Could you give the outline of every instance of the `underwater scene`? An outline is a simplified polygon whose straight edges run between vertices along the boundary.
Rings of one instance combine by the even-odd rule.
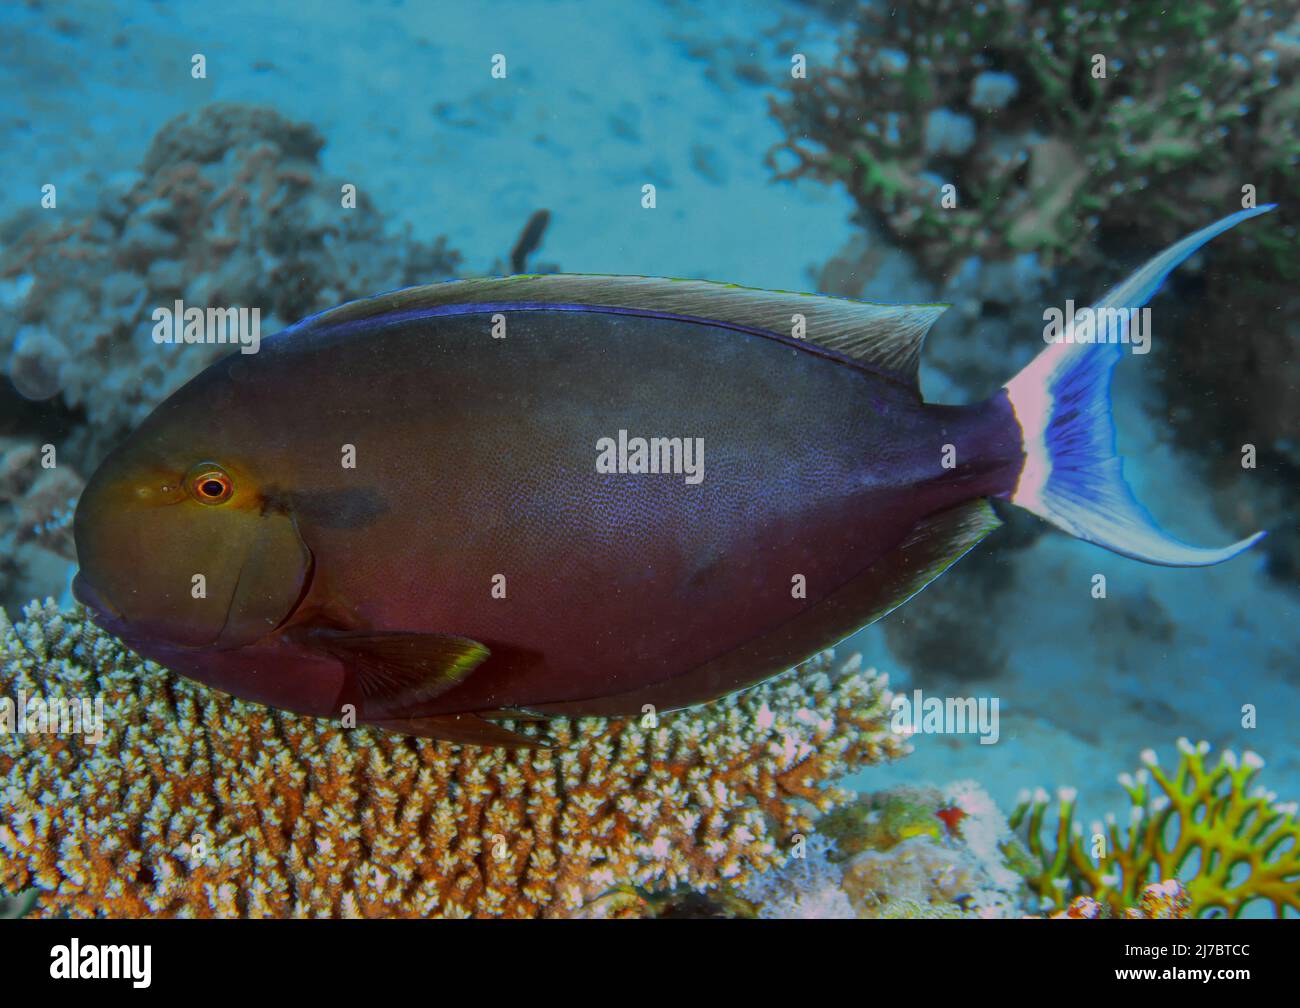
[[[1300,3],[789,0],[184,2],[14,0],[0,14],[0,681],[0,916],[32,918],[1294,918],[1300,915],[1300,245]]]

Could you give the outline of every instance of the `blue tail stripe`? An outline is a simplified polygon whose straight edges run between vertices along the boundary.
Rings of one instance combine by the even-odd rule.
[[[1006,386],[1025,436],[1026,471],[1037,465],[1046,470],[1045,480],[1021,494],[1020,487],[1011,499],[1078,537],[1145,562],[1175,566],[1202,566],[1229,560],[1260,540],[1262,532],[1219,550],[1189,546],[1166,534],[1136,498],[1122,476],[1122,463],[1116,452],[1116,434],[1111,405],[1112,371],[1124,352],[1120,342],[1054,344]],[[1187,237],[1160,253],[1098,302],[1093,309],[1139,309],[1158,291],[1170,272],[1211,239],[1243,221],[1272,210],[1274,204],[1237,212]]]

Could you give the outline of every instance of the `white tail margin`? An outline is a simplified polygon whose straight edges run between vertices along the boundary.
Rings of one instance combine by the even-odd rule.
[[[1052,343],[1004,387],[1022,432],[1025,462],[1011,501],[1076,537],[1147,563],[1184,567],[1213,565],[1231,559],[1261,540],[1262,532],[1220,549],[1193,547],[1167,535],[1137,500],[1123,478],[1111,408],[1111,378],[1126,342],[1073,342],[1068,331],[1061,342]],[[1241,222],[1273,209],[1271,204],[1233,214],[1185,238],[1156,256],[1094,306],[1094,316],[1102,309],[1139,309],[1155,294],[1171,271],[1211,239]],[[1130,319],[1128,311],[1106,312],[1122,326]]]

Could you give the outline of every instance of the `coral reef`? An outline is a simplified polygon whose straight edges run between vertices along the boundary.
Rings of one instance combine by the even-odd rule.
[[[341,301],[402,286],[445,279],[455,272],[460,258],[439,237],[431,245],[390,233],[366,191],[356,192],[354,207],[345,204],[344,180],[324,175],[318,159],[324,140],[312,126],[288,120],[270,109],[220,103],[178,117],[159,130],[137,174],[109,180],[92,207],[37,209],[0,224],[0,363],[9,381],[0,383],[0,433],[26,442],[57,444],[61,468],[35,476],[18,474],[16,457],[29,449],[4,441],[4,501],[0,510],[0,603],[14,605],[34,596],[60,593],[67,579],[66,567],[55,560],[68,551],[31,534],[58,515],[48,506],[76,496],[77,471],[90,474],[107,450],[164,398],[211,361],[231,351],[230,344],[155,344],[153,311],[173,307],[178,298],[189,308],[258,308],[262,335]]]
[[[570,916],[582,919],[750,919],[755,917],[754,906],[723,886],[701,893],[686,887],[660,892],[648,892],[633,886],[622,886],[586,904]]]
[[[738,888],[738,894],[756,907],[755,916],[770,919],[856,919],[857,913],[844,888],[843,869],[831,859],[835,848],[834,840],[819,834],[804,839],[802,849],[783,866],[752,878]]]
[[[962,781],[942,788],[900,789],[888,795],[883,803],[877,798],[880,819],[867,818],[869,844],[843,861],[844,887],[860,917],[922,917],[941,916],[995,918],[1022,916],[1025,892],[1022,878],[1009,866],[1003,848],[1012,838],[1007,821],[986,793],[972,782]],[[854,848],[846,837],[845,853]]]
[[[735,891],[756,906],[759,917],[790,918],[831,917],[883,918],[954,917],[1006,918],[1022,916],[1028,894],[1022,878],[1010,865],[1006,851],[1014,842],[1007,822],[986,793],[972,782],[962,781],[944,787],[902,788],[861,797],[828,813],[818,823],[818,831],[786,865],[747,880]]]
[[[1050,6],[1003,0],[971,6],[947,0],[921,0],[901,8],[861,3],[833,66],[814,66],[771,104],[786,137],[767,156],[778,179],[808,178],[847,187],[870,247],[848,250],[824,272],[821,287],[854,296],[874,273],[869,295],[887,300],[940,298],[954,302],[966,345],[982,349],[936,362],[965,393],[984,396],[1014,370],[1017,344],[1007,338],[1041,329],[1041,273],[1056,266],[1058,297],[1084,298],[1145,257],[1205,223],[1242,206],[1247,186],[1256,202],[1283,201],[1300,189],[1300,10],[1200,0],[1177,7],[1147,1],[1117,6],[1098,0]],[[1300,412],[1296,281],[1300,276],[1300,242],[1286,204],[1278,215],[1214,248],[1210,270],[1189,263],[1159,301],[1160,332],[1176,334],[1178,351],[1150,359],[1176,439],[1203,468],[1224,521],[1280,530],[1264,544],[1275,576],[1293,581],[1300,559],[1292,489],[1300,478]],[[1242,503],[1241,445],[1254,444],[1260,455],[1249,506]]]
[[[15,598],[30,597],[30,582],[35,581],[53,586],[62,584],[71,561],[75,559],[71,530],[71,517],[83,484],[80,477],[70,466],[57,464],[57,455],[46,454],[42,445],[28,439],[0,437],[0,604],[11,604]]]
[[[921,0],[898,9],[862,3],[835,67],[811,72],[771,105],[788,138],[768,155],[780,178],[808,177],[845,184],[865,217],[885,223],[896,242],[916,249],[925,263],[953,265],[972,255],[1005,260],[1029,251],[1049,262],[1101,252],[1087,240],[1100,229],[1135,230],[1154,245],[1168,244],[1201,223],[1201,206],[1236,203],[1242,183],[1254,184],[1262,200],[1294,190],[1300,151],[1293,126],[1299,97],[1295,72],[1300,56],[1286,14],[1239,3],[1187,3],[1175,11],[1155,1],[1116,6],[1096,0],[1063,5],[1033,5],[1020,0],[996,0],[974,7],[949,0]],[[1294,253],[1274,236],[1265,250],[1294,266]],[[956,185],[957,206],[941,206],[940,186]]]
[[[1185,919],[1191,916],[1191,899],[1182,885],[1176,879],[1148,884],[1141,893],[1137,906],[1124,908],[1123,919]],[[1074,899],[1066,909],[1052,915],[1053,919],[1102,919],[1112,916],[1109,907],[1088,896],[1081,896]]]
[[[1135,902],[1146,907],[1145,890],[1152,881],[1179,881],[1197,915],[1222,914],[1238,916],[1257,900],[1269,904],[1276,916],[1300,910],[1300,824],[1295,803],[1279,803],[1276,796],[1253,784],[1264,763],[1256,754],[1224,752],[1212,767],[1207,764],[1208,742],[1194,745],[1181,738],[1179,766],[1169,775],[1161,768],[1153,751],[1143,753],[1143,769],[1120,778],[1131,802],[1123,823],[1113,816],[1093,825],[1087,836],[1074,818],[1075,791],[1062,789],[1054,829],[1049,829],[1048,814],[1051,803],[1046,791],[1027,796],[1010,817],[1012,828],[1020,831],[1032,858],[1025,875],[1046,906],[1064,910],[1071,906],[1071,891],[1122,917]]]
[[[163,126],[145,156],[138,176],[113,179],[90,214],[59,207],[35,211],[0,225],[0,358],[17,393],[34,400],[56,397],[61,407],[85,419],[66,451],[87,472],[109,444],[140,420],[156,403],[230,347],[222,344],[160,345],[152,341],[153,311],[180,299],[188,306],[258,308],[265,336],[294,320],[348,299],[418,282],[431,282],[452,276],[459,258],[440,238],[430,245],[389,233],[366,191],[346,192],[346,181],[323,174],[318,156],[325,141],[311,125],[292,122],[270,109],[218,103],[180,116]]]
[[[102,699],[106,722],[99,743],[77,734],[0,733],[0,888],[39,888],[38,913],[76,915],[283,916],[461,916],[624,915],[639,905],[631,886],[647,891],[711,887],[783,863],[790,836],[810,831],[815,817],[851,796],[831,783],[856,767],[899,756],[907,744],[889,731],[889,695],[884,680],[852,660],[837,668],[826,654],[784,677],[693,712],[664,717],[657,725],[593,720],[547,722],[553,750],[517,751],[478,749],[353,729],[239,702],[141,661],[81,616],[48,603],[29,607],[22,622],[0,624],[0,695]]]
[[[732,915],[777,918],[1004,918],[1036,916],[1035,895],[1049,889],[1055,898],[1048,903],[1049,917],[1070,919],[1177,919],[1192,916],[1193,897],[1177,878],[1142,884],[1131,897],[1116,890],[1110,898],[1083,894],[1064,902],[1065,885],[1045,876],[1040,845],[1029,853],[1011,828],[1021,812],[1009,823],[982,788],[968,780],[941,788],[908,786],[861,796],[828,812],[817,822],[817,831],[788,862],[723,890],[752,905],[748,915],[722,902]],[[625,916],[649,916],[654,912],[647,902],[628,892],[618,906]],[[1260,850],[1267,851],[1275,840],[1270,835]]]

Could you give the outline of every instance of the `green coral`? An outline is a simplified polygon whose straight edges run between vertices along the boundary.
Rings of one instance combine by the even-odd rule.
[[[1177,5],[1147,0],[1117,6],[1107,0],[1043,4],[998,0],[972,5],[956,0],[920,0],[904,5],[864,4],[833,68],[813,68],[771,104],[788,137],[768,154],[780,178],[808,177],[846,185],[865,218],[883,223],[899,243],[914,248],[929,266],[944,271],[971,254],[1003,258],[1034,251],[1047,263],[1080,260],[1098,252],[1088,235],[1109,227],[1161,246],[1204,223],[1206,205],[1228,212],[1239,207],[1244,183],[1254,185],[1261,203],[1297,189],[1300,146],[1295,125],[1300,98],[1298,17],[1237,2],[1199,0]],[[998,108],[977,97],[976,80],[990,72],[1015,81],[1015,95]],[[1300,272],[1293,242],[1267,234],[1265,247],[1295,278]],[[935,115],[970,133],[955,144],[934,143]],[[940,185],[956,185],[957,206],[941,206]]]
[[[833,862],[843,861],[865,850],[888,850],[900,842],[915,836],[928,836],[937,841],[945,838],[944,823],[936,816],[936,809],[944,807],[944,799],[938,790],[931,788],[901,789],[864,796],[857,801],[834,809],[819,820],[817,831],[834,841],[835,847],[828,857]]]
[[[1091,896],[1121,917],[1127,907],[1140,902],[1149,882],[1179,879],[1198,915],[1221,914],[1237,917],[1255,900],[1267,901],[1277,917],[1300,911],[1300,832],[1295,803],[1278,803],[1275,796],[1254,784],[1264,761],[1249,751],[1240,758],[1226,750],[1212,767],[1207,764],[1208,742],[1194,746],[1182,738],[1178,768],[1167,775],[1150,750],[1143,754],[1144,769],[1119,778],[1131,801],[1124,825],[1110,816],[1104,828],[1097,823],[1087,836],[1075,820],[1076,794],[1068,788],[1061,791],[1054,829],[1048,829],[1049,797],[1042,791],[1017,806],[1009,821],[1026,842],[1031,859],[1025,878],[1050,909],[1066,910],[1073,896]],[[1103,853],[1099,860],[1090,856],[1099,842]]]

